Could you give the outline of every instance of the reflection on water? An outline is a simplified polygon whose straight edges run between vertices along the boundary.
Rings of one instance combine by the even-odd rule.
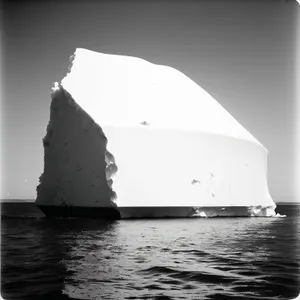
[[[53,220],[41,219],[2,219],[2,296],[6,299],[39,299],[47,297],[51,299],[232,299],[290,299],[298,295],[299,285],[299,217],[275,219],[267,218],[186,219],[162,220],[133,220],[105,223],[95,220],[71,219],[66,220],[60,219]]]

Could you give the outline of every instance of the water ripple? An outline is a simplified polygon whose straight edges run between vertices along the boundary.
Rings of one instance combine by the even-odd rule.
[[[2,267],[1,274],[2,296],[8,299],[228,299],[290,299],[297,296],[300,282],[299,273],[299,233],[297,227],[300,223],[300,218],[262,219],[241,218],[231,219],[155,220],[144,220],[122,221],[105,223],[95,220],[69,219],[71,220],[23,219],[2,219]]]

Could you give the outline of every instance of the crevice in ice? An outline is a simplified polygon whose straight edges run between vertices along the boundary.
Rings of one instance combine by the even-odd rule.
[[[150,124],[150,123],[146,121],[142,121],[140,124],[145,126],[149,126]]]
[[[194,179],[193,179],[191,183],[192,185],[197,184],[201,184],[201,181]]]
[[[204,212],[205,211],[200,208],[202,207],[195,207],[191,208],[191,209],[187,216],[189,217],[193,217],[193,218],[197,217],[201,218],[199,217],[204,218],[202,217],[206,218],[208,217],[206,213]]]
[[[113,179],[112,179],[116,173],[117,173],[118,169],[117,165],[116,165],[114,156],[106,149],[105,154],[106,169],[105,170],[106,174],[106,178],[109,189],[111,200],[111,201],[116,202],[117,198],[117,194],[116,193],[112,188],[113,183]]]

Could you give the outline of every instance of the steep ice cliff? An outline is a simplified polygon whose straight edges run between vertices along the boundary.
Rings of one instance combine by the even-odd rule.
[[[104,212],[109,215],[118,216],[115,203],[116,195],[112,188],[111,179],[113,174],[117,169],[115,164],[113,155],[106,149],[107,139],[102,130],[86,112],[75,102],[67,91],[63,89],[61,85],[56,85],[52,91],[52,98],[50,116],[50,121],[47,127],[47,133],[43,140],[44,150],[44,172],[40,178],[40,183],[37,188],[37,197],[36,204],[43,206],[60,206],[66,209],[65,213],[69,214],[71,209],[76,214],[75,207],[96,207],[107,208]]]
[[[242,214],[257,216],[274,215],[275,205],[269,194],[267,183],[267,150],[244,128],[212,97],[184,74],[170,67],[156,65],[138,58],[98,53],[78,48],[72,58],[72,64],[69,74],[53,88],[50,120],[44,140],[45,154],[45,167],[38,190],[37,205],[44,206],[84,207],[104,207],[121,211],[121,215],[127,213],[126,208],[135,207],[162,207],[193,207],[196,215],[203,216],[216,214],[202,207],[221,206],[218,215],[228,215],[228,207],[245,207]]]

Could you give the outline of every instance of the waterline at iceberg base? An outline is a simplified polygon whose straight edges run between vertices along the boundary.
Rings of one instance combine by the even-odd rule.
[[[37,188],[36,204],[48,217],[94,217],[114,219],[130,218],[244,216],[275,216],[275,204],[270,196],[267,184],[267,149],[244,128],[212,97],[184,74],[170,67],[156,65],[138,58],[104,54],[78,48],[73,56],[70,71],[64,79],[53,88],[49,123],[47,127],[47,133],[43,140],[45,154],[44,170]]]
[[[119,207],[116,209],[108,209],[104,207],[97,207],[73,206],[69,207],[55,206],[48,206],[40,205],[39,207],[48,218],[70,218],[74,217],[93,218],[98,218],[111,220],[128,219],[153,218],[201,218],[224,217],[266,217],[275,216],[273,213],[273,208],[268,208],[260,206],[252,207],[241,206],[213,207],[193,207],[183,206],[179,207],[171,206],[158,207],[151,206]],[[279,217],[279,214],[275,215]]]

